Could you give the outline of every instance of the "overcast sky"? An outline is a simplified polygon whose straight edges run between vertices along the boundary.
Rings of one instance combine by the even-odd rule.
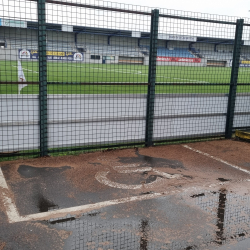
[[[244,22],[250,24],[250,0],[172,0],[156,0],[152,1],[134,0],[112,0],[108,1],[96,0],[60,0],[62,1],[111,7],[149,12],[153,8],[159,8],[161,13],[174,15],[206,18],[216,20],[222,20],[235,22],[236,18],[245,17],[249,19]],[[47,4],[47,16],[46,21],[50,23],[54,23],[83,26],[140,31],[150,32],[150,16],[98,10],[75,7],[53,4]],[[225,38],[233,39],[235,35],[235,25],[227,25],[210,23],[189,21],[177,19],[161,18],[159,24],[159,33],[199,36]],[[0,18],[6,18],[37,21],[37,16],[36,11],[37,7],[35,2],[27,0],[0,0]],[[243,39],[250,40],[250,27],[245,25],[243,33]],[[180,12],[176,11],[171,10],[180,10]]]
[[[146,6],[151,7],[157,7],[162,8],[179,10],[197,12],[213,14],[226,15],[233,16],[246,17],[250,18],[250,0],[169,0],[171,1],[163,0],[154,0],[150,1],[140,0],[118,0],[112,1],[110,2],[114,2],[130,4]]]

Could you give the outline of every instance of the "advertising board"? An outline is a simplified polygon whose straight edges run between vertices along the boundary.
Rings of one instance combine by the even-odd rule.
[[[250,61],[244,60],[242,60],[239,65],[239,67],[250,67]],[[232,60],[230,60],[229,66],[232,67]]]
[[[6,19],[0,19],[0,26],[12,27],[19,28],[27,28],[27,22],[25,21],[14,20]]]
[[[56,60],[75,61],[83,61],[84,59],[83,53],[75,52],[71,52],[53,51],[48,51],[46,52],[47,58],[47,60]],[[39,52],[36,50],[19,49],[19,58],[22,59],[36,59],[36,61],[39,57]]]
[[[196,63],[201,63],[201,58],[192,58],[176,57],[171,57],[157,56],[157,61],[166,62],[181,62]]]

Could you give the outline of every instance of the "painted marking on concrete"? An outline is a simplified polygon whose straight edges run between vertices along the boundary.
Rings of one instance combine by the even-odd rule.
[[[182,176],[181,174],[173,174],[173,175],[157,170],[153,169],[152,171],[157,174],[160,175],[165,178],[169,179],[178,178]]]
[[[81,213],[85,213],[93,210],[100,209],[105,207],[137,201],[148,200],[160,197],[164,197],[164,196],[177,194],[183,192],[187,192],[198,191],[206,187],[206,184],[201,187],[192,187],[176,189],[171,191],[167,191],[159,193],[141,195],[139,196],[135,196],[124,198],[112,200],[91,204],[84,205],[61,209],[40,213],[27,215],[25,216],[20,216],[17,210],[15,205],[10,196],[4,195],[3,191],[4,204],[6,209],[9,222],[12,223],[28,221],[44,220],[48,220],[52,218],[57,218],[65,216],[69,214],[73,214],[77,215]],[[0,167],[0,188],[8,191],[8,187],[2,171]],[[229,182],[219,182],[214,184],[209,186],[209,187],[213,186],[214,187],[221,185],[225,185]],[[250,181],[250,179],[240,181],[241,182],[246,181]]]
[[[2,171],[0,167],[0,188],[2,189],[3,203],[5,207],[7,215],[9,219],[9,222],[14,222],[19,220],[20,218],[20,217],[19,213],[15,204],[12,200],[10,194],[10,192]]]
[[[110,206],[115,205],[122,204],[130,202],[140,201],[152,199],[165,196],[170,195],[176,194],[182,192],[196,191],[196,192],[201,189],[200,188],[194,187],[190,187],[186,188],[183,188],[179,190],[177,189],[175,190],[158,193],[141,195],[139,196],[135,196],[124,198],[106,201],[93,204],[90,204],[79,206],[56,210],[24,216],[20,216],[16,221],[12,220],[11,219],[11,223],[15,222],[19,222],[37,220],[44,220],[42,219],[48,220],[52,218],[57,218],[65,216],[69,214],[76,214],[90,212],[88,211],[99,209]],[[222,185],[223,185],[227,182],[223,182]]]
[[[133,169],[125,169],[127,168],[123,169],[116,169],[114,168],[117,172],[122,173],[140,173],[147,172],[152,170],[152,168],[148,167],[142,167],[144,168],[141,168],[137,169],[139,168]]]
[[[117,171],[119,173],[141,173],[149,171],[153,170],[152,169],[151,167],[145,167],[137,168],[141,165],[139,164],[128,164],[130,165],[120,166],[116,166],[112,168]]]
[[[250,174],[250,171],[247,170],[232,164],[219,158],[213,156],[207,153],[203,152],[199,150],[197,150],[187,145],[184,145],[182,146],[197,153],[199,153],[203,155],[213,159],[220,162],[225,164],[231,167],[246,173],[249,174]]]
[[[106,201],[93,204],[90,204],[67,208],[62,209],[54,210],[47,212],[40,213],[27,215],[28,216],[21,216],[15,218],[9,219],[10,223],[27,221],[38,220],[48,220],[52,218],[57,218],[61,217],[66,216],[69,214],[74,215],[72,214],[78,215],[82,213],[90,212],[90,211],[110,206],[127,203],[132,202],[147,200],[148,200],[160,197],[164,197],[164,196],[177,194],[183,192],[185,193],[190,192],[199,192],[200,190],[204,190],[204,188],[220,186],[226,185],[228,182],[219,182],[209,186],[205,185],[193,187],[181,188],[170,191],[167,191],[159,193],[147,194],[138,196],[134,196],[125,198],[118,199]],[[247,181],[250,181],[250,179],[246,179],[248,180],[235,181],[235,183]],[[230,181],[231,184],[233,182],[231,181]]]
[[[113,200],[106,201],[93,204],[91,204],[79,206],[68,208],[56,210],[51,211],[42,213],[34,214],[29,215],[20,217],[19,220],[15,221],[16,222],[47,219],[45,220],[47,220],[54,217],[55,218],[65,216],[70,213],[72,214],[76,213],[78,213],[76,214],[89,212],[89,211],[98,209],[109,206],[121,204],[135,201],[139,201],[156,198],[167,194],[171,194],[171,192],[169,192],[164,194],[162,193],[157,193],[138,196],[135,196]]]
[[[99,182],[103,184],[114,188],[127,189],[138,189],[151,187],[154,184],[158,183],[163,179],[158,177],[157,176],[156,180],[150,183],[137,185],[131,185],[123,184],[115,182],[112,181],[107,178],[109,171],[101,171],[96,174],[95,177]]]
[[[155,174],[159,175],[164,178],[171,179],[181,177],[181,175],[179,174],[174,174],[172,175],[155,169],[151,167],[140,167],[139,168],[140,164],[128,164],[130,165],[116,166],[112,168],[117,171],[119,173],[129,174],[134,173],[152,172]],[[96,180],[103,184],[114,188],[127,189],[134,189],[147,188],[159,183],[162,179],[162,178],[157,177],[156,180],[150,183],[139,185],[130,185],[118,183],[113,181],[109,180],[107,176],[109,172],[109,168],[108,170],[98,172],[95,176]]]

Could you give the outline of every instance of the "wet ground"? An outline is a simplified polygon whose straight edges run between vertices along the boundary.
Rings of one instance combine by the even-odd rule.
[[[85,249],[107,250],[116,249],[138,249],[142,250],[159,249],[179,250],[198,249],[250,249],[250,143],[236,141],[222,140],[216,141],[138,149],[130,149],[91,153],[85,155],[49,158],[44,158],[1,163],[0,182],[0,249],[64,249],[68,250]]]

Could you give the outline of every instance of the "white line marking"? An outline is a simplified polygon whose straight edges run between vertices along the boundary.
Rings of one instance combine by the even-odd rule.
[[[120,173],[141,173],[150,171],[153,169],[150,167],[146,167],[134,169],[125,169],[127,168],[121,169],[116,169],[116,167],[114,167],[115,170]]]
[[[220,182],[208,185],[204,185],[201,187],[194,187],[182,188],[170,191],[166,191],[161,193],[148,194],[112,200],[96,203],[61,209],[51,211],[42,213],[32,214],[24,216],[20,216],[14,202],[13,202],[11,198],[9,189],[1,169],[0,167],[0,187],[2,190],[3,201],[6,211],[8,217],[9,223],[13,223],[26,221],[37,220],[47,220],[51,218],[58,218],[66,215],[70,213],[78,214],[87,212],[109,206],[121,204],[135,201],[139,201],[157,198],[182,192],[197,191],[202,188],[211,187],[209,188],[227,184],[229,182]],[[232,167],[247,173],[250,174],[250,172],[237,166],[231,164],[216,157],[214,157],[208,154],[192,148],[187,145],[183,145],[184,147],[193,151],[209,157],[215,160],[219,161]],[[166,178],[175,178],[180,175],[170,175],[166,173]],[[250,182],[250,178],[245,180],[236,181],[236,183],[245,181]],[[162,175],[163,172],[156,170],[153,172],[158,172]],[[130,167],[134,167],[137,165],[132,163]],[[153,182],[145,185],[151,185],[156,182]],[[141,184],[137,186],[142,186]]]
[[[183,176],[180,174],[174,174],[172,175],[158,170],[152,169],[153,172],[157,174],[161,175],[161,176],[166,178],[169,179],[177,178]]]
[[[122,168],[127,168],[138,167],[141,165],[139,164],[129,164],[127,165],[117,166],[113,167],[114,169],[118,171],[118,170]]]
[[[193,151],[201,154],[208,157],[220,162],[225,164],[231,167],[246,173],[249,174],[250,174],[250,171],[247,170],[232,164],[230,164],[230,163],[219,158],[213,156],[207,153],[203,152],[199,150],[194,149],[194,148],[188,146],[188,145],[184,145],[182,146]]]
[[[173,79],[186,81],[200,83],[210,83],[208,82],[195,80],[185,79],[181,78],[169,77],[158,75],[156,75],[156,77],[167,78]]]
[[[139,173],[148,172],[150,171],[162,176],[162,177],[170,179],[173,178],[177,178],[182,176],[179,174],[172,174],[172,175],[155,169],[151,167],[140,167],[139,168],[140,164],[128,164],[130,165],[117,166],[113,167],[113,169],[120,173]]]
[[[7,215],[9,219],[9,222],[14,222],[19,220],[20,218],[20,216],[16,207],[10,196],[10,192],[8,188],[7,184],[2,171],[0,167],[0,188],[2,188],[2,191],[3,201],[6,211]]]
[[[143,75],[148,76],[148,74],[144,74],[140,71],[135,70],[131,70],[127,71],[129,70],[115,69],[108,69],[95,67],[91,67],[89,68],[98,70],[114,72],[126,74],[130,74]],[[164,76],[157,74],[156,77],[158,77],[168,79],[173,79],[185,81],[191,82],[202,83],[208,83],[210,82],[195,80],[179,78],[170,77]],[[80,68],[84,68],[85,67],[77,66],[72,65],[72,67]],[[138,73],[136,73],[132,72],[134,71]]]
[[[31,70],[24,68],[23,67],[24,70],[36,73],[38,74],[39,72]]]
[[[125,71],[121,69],[120,70],[118,69],[113,69],[115,70],[109,69],[97,68],[93,68],[93,67],[90,69],[95,69],[105,71],[115,72],[119,73],[128,74],[134,74],[138,75],[138,74],[142,75],[146,75],[148,74],[143,74],[139,71],[133,70],[128,71],[128,70]],[[134,71],[138,73],[136,73],[132,72]]]
[[[107,173],[108,175],[109,171],[99,171],[95,176],[95,177],[99,182],[103,184],[114,188],[127,189],[134,189],[132,190],[138,189],[151,187],[153,185],[158,183],[163,180],[157,176],[156,180],[150,183],[137,185],[132,185],[122,184],[115,182],[112,181],[107,178]]]
[[[113,200],[106,201],[93,204],[90,204],[79,206],[68,208],[56,210],[51,211],[42,213],[34,214],[29,215],[20,217],[19,220],[15,221],[12,220],[12,222],[17,222],[35,220],[39,220],[44,219],[48,220],[48,218],[54,217],[56,218],[61,217],[70,213],[84,213],[89,211],[98,209],[109,206],[121,204],[135,201],[139,201],[156,198],[162,196],[169,194],[171,194],[171,192],[166,192],[164,193],[157,193],[130,197]],[[176,192],[180,192],[179,190],[177,191],[176,189]]]
[[[22,67],[23,69],[24,70],[36,73],[38,74],[39,72],[28,69]],[[16,66],[12,65],[12,67],[18,67]]]
[[[109,172],[109,169],[104,170],[106,171],[101,171],[96,174],[95,176],[96,180],[105,185],[107,185],[114,188],[127,189],[138,189],[150,187],[158,183],[163,180],[157,176],[156,180],[150,183],[139,185],[130,185],[114,182],[108,179],[107,176]],[[156,170],[151,167],[140,167],[139,168],[140,164],[128,164],[130,165],[116,166],[112,168],[119,173],[129,174],[132,173],[139,173],[148,172],[150,171],[163,177],[169,179],[181,177],[181,175],[179,174],[173,174],[173,175],[157,170]]]
[[[133,74],[148,75],[146,74],[142,74],[141,71],[133,70],[129,70],[129,71],[127,70],[125,71],[121,69],[108,69],[104,68],[92,67],[88,67],[91,69],[106,71],[115,72],[127,74]],[[70,65],[73,67],[77,68],[81,68],[86,69],[85,67]],[[135,72],[137,73],[134,73]]]
[[[134,70],[125,70],[125,71],[121,69],[110,69],[91,67],[89,68],[98,70],[114,72],[125,74],[130,74],[143,75],[148,76],[148,74],[145,74],[140,71]],[[190,82],[201,83],[208,83],[210,82],[195,80],[180,78],[170,77],[159,75],[155,76],[159,78],[172,79],[186,81]],[[71,67],[80,68],[86,69],[86,67],[71,65]],[[38,74],[39,72],[31,70],[24,68],[23,68],[24,70],[36,73]],[[12,65],[14,67],[18,67],[13,65]],[[70,69],[66,69],[69,71],[70,71]]]
[[[150,171],[153,169],[150,167],[145,167],[137,168],[141,165],[139,164],[128,164],[130,165],[120,166],[116,166],[112,168],[117,171],[119,173],[142,173],[146,171]]]
[[[159,193],[147,194],[138,196],[134,196],[125,198],[118,199],[106,201],[93,204],[90,204],[67,208],[63,209],[55,210],[47,212],[28,215],[26,216],[21,216],[18,218],[10,220],[10,223],[26,221],[37,220],[48,220],[52,218],[57,218],[65,216],[69,214],[76,214],[89,212],[89,211],[103,208],[104,207],[115,205],[122,204],[130,202],[146,200],[162,197],[169,195],[173,195],[182,192],[199,191],[205,188],[211,187],[222,186],[227,184],[229,182],[219,182],[208,186],[206,185],[195,187],[191,187],[176,189],[171,191],[167,191]],[[250,181],[250,179],[245,180],[237,181],[235,183],[239,182]]]
[[[51,211],[42,213],[32,214],[24,216],[20,216],[13,201],[12,201],[10,196],[5,195],[5,191],[3,192],[4,204],[7,211],[7,215],[10,223],[21,222],[25,221],[38,220],[48,220],[52,218],[57,218],[65,216],[70,213],[78,214],[88,212],[92,210],[100,209],[104,207],[132,202],[137,201],[147,200],[174,194],[182,192],[197,191],[201,189],[206,187],[206,184],[201,187],[192,187],[176,189],[171,191],[166,191],[161,193],[147,194],[143,195],[124,198],[113,200],[106,201],[93,204],[90,204],[73,207],[56,210]],[[0,167],[0,187],[8,192],[8,187],[1,169]],[[219,182],[208,187],[213,187],[226,184],[229,182]],[[250,181],[249,179],[242,181]],[[238,182],[240,181],[235,181]]]

